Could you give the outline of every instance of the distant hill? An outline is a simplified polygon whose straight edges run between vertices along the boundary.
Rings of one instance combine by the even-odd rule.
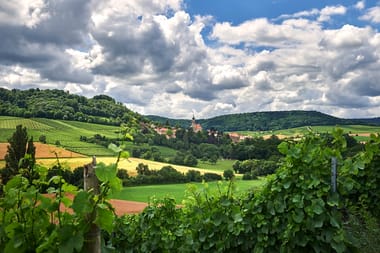
[[[204,130],[213,128],[222,131],[257,131],[276,130],[292,128],[304,126],[342,125],[351,125],[355,124],[370,125],[380,125],[380,118],[366,119],[343,119],[315,111],[306,111],[297,110],[293,111],[258,112],[224,115],[215,117],[208,119],[200,119],[196,121],[201,124]],[[189,127],[191,123],[191,119],[187,120],[181,119],[180,120],[148,115],[150,116],[145,116],[153,121],[163,124],[169,123],[172,126]]]
[[[70,93],[62,90],[54,89],[41,90],[37,88],[36,89],[22,90],[15,89],[11,90],[0,88],[0,116],[10,116],[28,118],[43,118],[63,120],[71,120],[84,122],[118,126],[122,123],[128,123],[138,127],[146,128],[149,124],[141,124],[151,121],[165,125],[178,126],[184,128],[190,127],[191,123],[191,119],[174,119],[151,115],[145,116],[132,111],[119,102],[112,98],[106,95],[97,95],[92,98],[88,98]],[[201,124],[204,129],[216,129],[220,131],[260,131],[286,129],[305,126],[330,125],[348,125],[352,124],[373,125],[380,125],[380,118],[364,119],[343,119],[335,117],[315,111],[306,111],[297,110],[293,111],[256,112],[224,115],[206,119],[200,119],[196,122]]]
[[[16,89],[8,90],[0,87],[0,115],[5,116],[11,116],[29,118],[44,118],[64,120],[72,120],[91,123],[97,123],[109,125],[119,125],[123,122],[135,122],[148,121],[143,116],[128,109],[121,103],[117,102],[112,98],[106,95],[97,95],[92,98],[88,98],[70,93],[62,90],[55,89],[49,90],[50,89],[42,90],[38,89],[20,90]]]
[[[191,123],[191,120],[183,119],[173,119],[159,116],[153,115],[147,115],[149,116],[145,116],[145,117],[154,122],[164,125],[169,125],[175,127],[177,126],[182,128],[186,128],[190,127]]]

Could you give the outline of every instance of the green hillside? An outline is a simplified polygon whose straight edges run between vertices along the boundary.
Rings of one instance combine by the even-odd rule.
[[[261,137],[271,135],[275,135],[285,137],[295,137],[302,136],[310,130],[321,133],[331,133],[335,126],[315,126],[309,127],[303,126],[305,127],[300,127],[288,129],[284,129],[272,131],[237,131],[239,134],[248,136],[257,137]],[[343,125],[339,126],[344,132],[352,136],[359,141],[365,141],[369,139],[369,134],[376,134],[380,133],[380,126],[355,125]]]
[[[121,103],[117,102],[112,98],[106,95],[97,95],[92,98],[88,98],[60,90],[55,89],[51,90],[47,89],[43,90],[38,89],[20,90],[15,89],[11,90],[0,88],[0,115],[5,116],[12,116],[28,118],[44,118],[64,120],[73,120],[82,122],[106,124],[107,125],[119,125],[122,123],[142,122],[147,121],[143,116],[128,109]]]
[[[39,118],[31,118],[29,119],[5,116],[0,116],[0,142],[6,142],[12,135],[17,125],[21,124],[28,128],[28,134],[33,137],[35,141],[38,141],[41,135],[45,135],[48,144],[55,144],[58,140],[61,146],[69,150],[87,155],[96,155],[101,156],[114,155],[111,151],[105,147],[91,143],[88,143],[80,141],[80,136],[93,137],[96,133],[113,139],[120,137],[118,133],[120,128],[116,126],[112,126],[89,123],[70,121]]]
[[[335,117],[315,111],[275,111],[273,112],[259,112],[247,113],[224,115],[215,117],[208,119],[200,119],[196,121],[201,124],[204,129],[209,129],[214,128],[220,131],[262,131],[288,129],[305,126],[324,126],[347,125],[380,125],[380,122],[378,118],[370,119],[343,119]],[[189,127],[191,123],[191,120],[182,120],[170,119],[163,117],[151,116],[147,116],[150,120],[159,122],[162,124],[168,123],[173,126],[178,125],[182,127]]]

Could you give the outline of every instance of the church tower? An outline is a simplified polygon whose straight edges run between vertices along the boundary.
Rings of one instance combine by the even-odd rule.
[[[191,128],[192,126],[193,132],[197,133],[196,132],[202,131],[202,127],[201,125],[196,123],[194,114],[193,113]]]

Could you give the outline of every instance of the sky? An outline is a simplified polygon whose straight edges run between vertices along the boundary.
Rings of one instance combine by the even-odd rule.
[[[317,0],[302,1],[284,0],[73,0],[0,0],[0,87],[11,89],[63,89],[75,94],[91,97],[98,94],[106,94],[125,104],[129,109],[145,115],[157,115],[173,118],[210,118],[218,115],[261,111],[314,110],[343,118],[380,117],[380,2],[376,0],[355,1]]]

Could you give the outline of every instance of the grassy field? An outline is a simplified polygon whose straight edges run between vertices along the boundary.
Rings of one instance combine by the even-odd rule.
[[[198,163],[197,167],[204,169],[210,170],[223,173],[224,171],[228,169],[232,169],[233,164],[237,161],[235,160],[228,160],[222,159],[224,160],[219,160],[214,164],[208,162],[198,161]]]
[[[169,159],[175,156],[177,152],[177,150],[168,147],[160,146],[150,146],[147,144],[142,144],[136,145],[131,142],[125,142],[125,146],[126,150],[130,151],[134,148],[145,148],[147,149],[154,148],[158,149],[164,159]]]
[[[257,137],[272,135],[276,135],[284,137],[299,137],[310,131],[307,129],[311,129],[316,132],[326,133],[331,132],[336,126],[314,126],[312,127],[301,127],[281,130],[271,131],[239,131],[240,134],[245,135]],[[380,133],[380,126],[352,125],[346,125],[342,126],[337,126],[347,133],[351,135],[359,141],[364,141],[368,140],[368,137],[371,133],[376,134]]]
[[[17,125],[21,124],[27,128],[29,136],[32,136],[36,142],[42,134],[46,136],[47,143],[54,144],[59,141],[62,147],[72,151],[87,155],[108,156],[113,155],[112,151],[99,145],[79,141],[81,136],[91,137],[97,134],[103,135],[109,138],[114,138],[118,137],[118,133],[119,127],[71,121],[57,120],[38,118],[27,119],[12,117],[0,116],[0,142],[7,142],[8,138],[10,138],[14,132]]]
[[[201,183],[192,183],[190,184],[178,184],[156,185],[143,186],[129,187],[124,187],[121,192],[118,193],[111,196],[111,198],[126,200],[145,202],[149,202],[152,197],[156,198],[161,199],[165,197],[173,197],[179,205],[185,198],[187,189],[191,185],[195,185],[199,191],[204,187]],[[265,178],[260,180],[248,180],[250,181],[236,180],[235,183],[235,188],[234,192],[237,194],[241,194],[250,189],[256,189],[262,187],[265,182]],[[218,191],[218,182],[211,182],[207,184],[211,191]],[[229,187],[227,182],[222,182],[221,188]]]

